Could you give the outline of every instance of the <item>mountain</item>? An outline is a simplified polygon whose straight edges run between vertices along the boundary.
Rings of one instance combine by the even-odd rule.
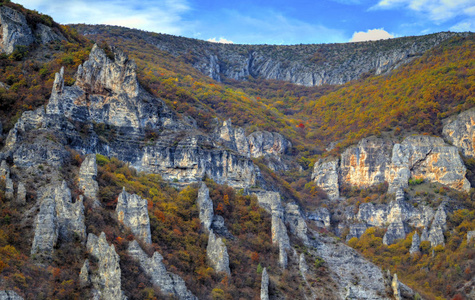
[[[474,294],[474,192],[473,129],[474,34],[445,33],[357,44],[278,46],[224,45],[110,26],[75,25],[71,27],[58,25],[48,17],[4,1],[0,11],[3,32],[0,81],[2,139],[0,164],[0,299],[332,299],[434,299],[438,297],[470,299]],[[52,39],[44,39],[38,30],[51,33]]]

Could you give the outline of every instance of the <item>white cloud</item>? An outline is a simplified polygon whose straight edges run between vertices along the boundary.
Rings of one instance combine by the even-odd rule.
[[[58,22],[63,23],[75,23],[98,24],[116,25],[157,32],[164,32],[172,34],[182,34],[190,24],[183,20],[182,15],[191,9],[187,0],[145,0],[141,1],[117,0],[104,1],[86,0],[70,0],[65,3],[64,0],[16,0],[15,2],[19,3],[30,9],[34,9],[51,16]]]
[[[216,38],[211,38],[206,41],[217,43],[229,44],[233,44],[233,41],[225,39],[226,38],[220,37],[218,41]]]
[[[387,9],[402,8],[421,13],[426,15],[433,21],[437,23],[443,22],[458,17],[466,17],[475,14],[475,0],[381,0],[370,9]]]
[[[365,32],[362,31],[358,32],[354,32],[354,33],[350,41],[351,42],[355,42],[368,41],[386,39],[393,38],[394,36],[395,35],[389,33],[382,28],[378,29],[371,29]]]
[[[466,20],[458,23],[451,27],[450,28],[451,31],[461,32],[468,31],[475,31],[475,21],[470,20]]]

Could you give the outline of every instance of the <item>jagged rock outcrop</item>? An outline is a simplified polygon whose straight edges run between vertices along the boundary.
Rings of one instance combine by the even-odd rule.
[[[255,158],[267,155],[277,156],[278,157],[286,153],[291,146],[292,146],[291,142],[278,133],[273,133],[265,131],[257,131],[250,134],[247,138],[249,143],[250,153],[251,157]]]
[[[92,200],[95,207],[101,206],[97,196],[98,191],[99,193],[99,186],[96,180],[97,173],[97,169],[96,154],[88,154],[85,158],[81,165],[79,172],[79,177],[78,184],[80,189],[84,192],[84,196]]]
[[[31,250],[31,254],[46,258],[51,258],[56,244],[58,239],[58,234],[59,228],[57,219],[56,206],[54,198],[48,195],[41,199],[40,209],[35,222],[35,232]]]
[[[119,255],[116,253],[114,245],[109,245],[103,231],[99,237],[91,233],[88,235],[87,242],[87,251],[96,258],[98,267],[96,272],[92,273],[89,273],[89,278],[93,288],[93,294],[98,296],[99,299],[108,300],[123,300],[127,299],[121,289],[121,272],[119,262]],[[84,274],[82,277],[85,278]]]
[[[28,46],[35,41],[32,31],[28,25],[25,16],[21,13],[9,7],[1,6],[0,9],[0,23],[2,32],[1,33],[0,52],[3,52],[7,54],[11,54],[17,46]]]
[[[399,220],[394,222],[389,225],[385,234],[383,238],[383,242],[385,245],[389,245],[395,243],[397,240],[405,238],[408,231],[407,225],[401,220]]]
[[[11,290],[2,290],[4,291],[0,291],[0,300],[23,300],[23,297],[19,296],[15,291]]]
[[[271,215],[271,224],[272,240],[273,244],[277,244],[279,248],[279,263],[281,267],[285,269],[287,266],[288,260],[287,251],[291,248],[290,241],[285,224],[285,220],[284,207],[282,206],[280,194],[278,192],[264,191],[261,191],[254,193],[257,197],[259,205],[268,211]]]
[[[34,34],[25,17],[21,12],[6,6],[0,6],[0,51],[10,55],[18,46],[28,46],[36,41],[43,44],[66,39],[61,34],[56,32],[53,28],[40,23],[35,24],[36,28]]]
[[[197,199],[197,204],[199,208],[199,217],[201,224],[203,228],[209,231],[213,222],[214,214],[213,203],[209,196],[209,190],[205,183],[201,183],[200,190],[199,188]]]
[[[402,143],[393,143],[392,141],[379,138],[371,138],[363,139],[355,146],[348,148],[341,156],[340,165],[335,160],[328,162],[318,161],[315,165],[312,177],[317,185],[329,193],[330,198],[334,199],[340,186],[344,184],[360,187],[366,187],[389,182],[388,193],[394,193],[407,187],[410,178],[416,178],[443,184],[460,191],[467,192],[470,188],[470,184],[465,177],[466,169],[456,147],[445,144],[441,138],[422,135],[418,136],[410,136],[404,139]],[[338,174],[338,182],[336,180]]]
[[[90,266],[89,259],[86,259],[83,264],[80,271],[79,278],[80,285],[83,287],[87,286],[91,283],[90,272]]]
[[[445,245],[445,242],[444,231],[447,230],[447,215],[445,205],[446,204],[442,203],[437,210],[437,211],[432,222],[429,232],[429,241],[431,242],[431,246],[434,247],[438,245]]]
[[[128,253],[139,262],[140,266],[148,276],[150,276],[152,283],[159,288],[164,295],[183,300],[193,300],[198,299],[188,290],[184,281],[181,277],[173,273],[167,272],[165,265],[162,263],[163,257],[156,251],[151,258],[144,252],[136,240],[130,242],[128,248]]]
[[[379,138],[364,138],[357,145],[349,148],[344,151],[341,156],[340,171],[340,183],[361,187],[366,187],[379,184],[385,182],[385,172],[391,162],[391,153],[393,146],[392,141]]]
[[[61,240],[66,241],[72,240],[76,238],[81,241],[86,241],[86,231],[84,210],[84,206],[82,197],[78,198],[74,204],[72,201],[71,192],[64,180],[60,186],[56,186],[52,195],[54,199],[58,226],[58,236]]]
[[[445,124],[443,128],[443,137],[453,145],[459,148],[462,152],[464,156],[475,157],[475,109],[470,109],[461,113],[457,116],[450,118]]]
[[[217,238],[211,229],[209,233],[208,245],[206,250],[207,252],[207,256],[211,264],[216,272],[223,272],[230,275],[229,262],[229,258],[226,246],[221,238]]]
[[[319,207],[313,211],[307,213],[307,219],[313,221],[317,226],[322,227],[329,228],[331,224],[331,216],[330,212],[327,208],[323,207]]]
[[[125,191],[125,187],[119,196],[118,199],[116,210],[118,220],[124,224],[125,226],[129,227],[136,237],[141,239],[145,242],[151,244],[151,238],[150,221],[148,213],[148,201],[142,198],[135,194],[130,194]]]
[[[35,222],[35,232],[32,246],[31,253],[42,257],[49,258],[52,256],[55,246],[58,240],[65,241],[70,241],[76,239],[80,241],[85,241],[86,235],[84,208],[83,202],[81,197],[73,204],[71,197],[71,192],[64,180],[61,184],[52,184],[41,189],[38,194],[41,195],[40,202],[40,209]]]
[[[414,254],[420,252],[420,246],[421,240],[417,232],[416,230],[412,238],[412,242],[411,246],[409,250],[410,254]]]
[[[5,195],[6,199],[10,201],[14,199],[14,185],[12,180],[10,176],[10,169],[8,165],[4,159],[1,163],[0,168],[0,179],[3,179],[5,183]]]
[[[364,233],[368,227],[366,224],[362,223],[356,223],[354,224],[350,224],[349,227],[349,231],[346,237],[347,242],[348,241],[352,238],[357,237],[355,238],[360,238]]]
[[[394,274],[393,279],[391,284],[392,290],[393,288],[393,293],[394,297],[396,300],[400,300],[402,299],[401,294],[400,288],[399,286],[399,282],[397,276],[397,274]]]
[[[217,128],[216,131],[217,138],[223,141],[224,145],[229,148],[236,151],[242,155],[250,158],[250,152],[248,140],[245,135],[244,129],[240,127],[233,127],[231,120],[232,119],[228,119],[223,122],[222,126]]]
[[[327,194],[330,199],[337,199],[340,197],[339,188],[339,160],[337,159],[328,161],[324,161],[320,159],[315,163],[312,175],[312,180],[314,180],[317,186],[321,187]]]
[[[269,300],[269,278],[266,267],[265,269],[264,267],[262,274],[261,281],[261,290],[260,299],[263,300]]]
[[[16,204],[20,206],[22,206],[26,204],[26,189],[25,185],[21,182],[18,183],[17,191]]]
[[[302,213],[299,206],[295,203],[288,203],[285,207],[285,220],[289,225],[290,232],[294,235],[298,237],[306,244],[308,243],[307,229],[307,225],[304,218],[303,219]]]

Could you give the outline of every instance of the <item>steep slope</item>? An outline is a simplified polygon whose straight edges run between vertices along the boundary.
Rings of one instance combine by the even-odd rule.
[[[108,26],[73,25],[84,36],[105,34],[122,36],[131,35],[175,56],[185,56],[192,66],[218,82],[225,79],[246,80],[248,76],[270,79],[282,80],[301,85],[310,86],[319,86],[325,84],[341,84],[359,78],[366,73],[378,75],[389,71],[401,64],[406,63],[443,41],[458,34],[450,33],[440,33],[427,36],[404,38],[373,42],[319,45],[276,46],[272,45],[239,45],[212,43],[198,40]]]

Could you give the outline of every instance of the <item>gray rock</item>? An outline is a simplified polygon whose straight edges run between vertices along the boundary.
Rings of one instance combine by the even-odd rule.
[[[128,252],[132,257],[138,261],[141,267],[147,275],[151,277],[151,282],[156,286],[160,288],[161,292],[165,295],[179,299],[188,300],[193,300],[198,299],[188,290],[184,281],[181,277],[173,273],[167,272],[165,265],[162,263],[163,257],[156,251],[151,258],[144,252],[136,240],[130,242],[128,248]]]
[[[261,282],[261,292],[260,299],[263,300],[269,300],[269,277],[266,268],[264,268],[262,273]]]
[[[394,298],[397,300],[401,300],[402,299],[397,274],[394,274],[391,286],[392,286]]]
[[[449,119],[446,123],[443,128],[443,135],[445,139],[455,146],[459,148],[462,152],[464,156],[475,157],[475,114],[475,109],[470,109],[461,113],[457,116]]]
[[[313,221],[317,226],[322,227],[329,228],[331,224],[330,221],[331,221],[331,217],[330,213],[328,209],[324,207],[320,207],[312,211],[307,213],[307,219]]]
[[[290,232],[294,235],[298,237],[306,244],[308,243],[307,229],[307,225],[303,217],[299,207],[296,203],[288,203],[285,208],[285,220],[289,225]]]
[[[17,46],[28,46],[35,41],[34,37],[24,15],[21,13],[9,7],[1,6],[0,9],[0,27],[1,31],[0,37],[2,37],[0,44],[0,52],[3,52],[7,54],[11,54]]]
[[[473,239],[475,238],[475,231],[468,231],[467,234],[467,243],[468,243]]]
[[[424,228],[421,234],[421,241],[429,241],[429,233],[427,227],[424,227]]]
[[[256,158],[268,155],[276,156],[280,156],[286,153],[292,146],[291,142],[278,133],[273,133],[265,131],[256,131],[251,134],[247,137],[249,145],[250,153],[251,157]]]
[[[2,290],[4,291],[0,291],[0,300],[23,300],[23,297],[19,296],[15,291],[11,290]]]
[[[327,194],[330,199],[337,199],[340,197],[339,190],[339,161],[338,159],[325,162],[320,159],[314,164],[314,169],[312,175],[312,180],[314,180],[317,186],[323,189]]]
[[[349,232],[347,236],[346,237],[346,241],[348,241],[352,238],[354,237],[359,238],[362,236],[368,227],[366,224],[362,223],[357,223],[355,224],[350,224],[349,228]]]
[[[16,204],[20,206],[22,206],[26,204],[26,189],[25,185],[21,182],[18,183],[17,191]]]
[[[52,28],[43,24],[39,23],[36,24],[37,30],[36,28],[35,34],[37,37],[38,41],[42,44],[46,44],[57,41],[61,41],[66,40],[64,36],[60,33],[55,32]]]
[[[79,197],[75,203],[72,203],[71,192],[64,180],[61,185],[54,188],[54,192],[51,193],[55,201],[55,206],[59,232],[59,237],[61,240],[68,241],[73,240],[75,237],[81,241],[86,241],[86,231],[83,198]]]
[[[405,238],[408,231],[408,228],[406,224],[401,220],[397,220],[392,223],[388,226],[387,230],[383,238],[383,243],[386,245],[390,245],[396,242],[397,240]]]
[[[99,237],[91,233],[88,235],[87,244],[87,251],[97,259],[98,268],[96,272],[89,274],[93,289],[99,295],[100,299],[107,300],[123,300],[127,299],[121,289],[121,273],[119,261],[119,255],[116,253],[114,245],[109,245],[106,239],[104,232],[102,232]]]
[[[96,154],[91,154],[86,156],[80,167],[78,184],[80,189],[84,191],[84,196],[92,200],[95,207],[99,207],[100,203],[97,197],[97,193],[99,192],[99,186],[96,180],[97,172]]]
[[[46,194],[40,201],[40,210],[36,218],[35,225],[35,232],[31,250],[31,254],[34,255],[46,258],[51,258],[58,239],[58,233],[59,229],[56,210],[56,204],[54,198],[51,194]]]
[[[206,250],[207,252],[207,256],[211,264],[216,272],[223,272],[230,275],[229,262],[229,258],[226,246],[222,240],[222,238],[216,238],[216,236],[211,229],[209,233],[208,245]]]
[[[447,230],[447,214],[445,209],[445,205],[443,202],[439,207],[435,215],[430,228],[429,235],[429,241],[431,242],[431,246],[434,247],[438,245],[445,245],[445,242],[444,231]]]
[[[217,138],[221,140],[225,146],[231,149],[236,151],[240,154],[246,157],[250,157],[249,146],[248,140],[245,135],[244,129],[240,127],[234,128],[232,125],[231,119],[227,119],[229,120],[224,121],[221,127],[218,127],[216,132]]]
[[[5,196],[7,200],[12,201],[14,198],[14,186],[13,182],[11,178],[6,178],[5,181]]]
[[[6,161],[4,160],[3,159],[0,165],[0,177],[3,179],[10,178],[10,169]]]
[[[409,254],[414,254],[420,252],[420,246],[421,240],[417,232],[418,231],[416,231],[413,236],[412,241],[411,247],[409,251],[411,253]]]
[[[299,270],[304,276],[308,271],[308,266],[305,259],[305,256],[302,252],[299,257]]]
[[[134,194],[130,194],[125,191],[124,187],[122,193],[119,195],[116,210],[118,220],[130,228],[136,237],[141,239],[145,242],[151,244],[151,238],[150,221],[148,213],[148,201]]]
[[[79,277],[80,285],[83,287],[87,286],[91,284],[90,271],[90,266],[89,261],[90,260],[86,259],[80,271]]]
[[[200,189],[199,189],[197,198],[197,202],[199,210],[199,216],[201,224],[204,229],[209,231],[213,222],[214,214],[213,203],[209,196],[209,190],[205,183],[201,183]]]

